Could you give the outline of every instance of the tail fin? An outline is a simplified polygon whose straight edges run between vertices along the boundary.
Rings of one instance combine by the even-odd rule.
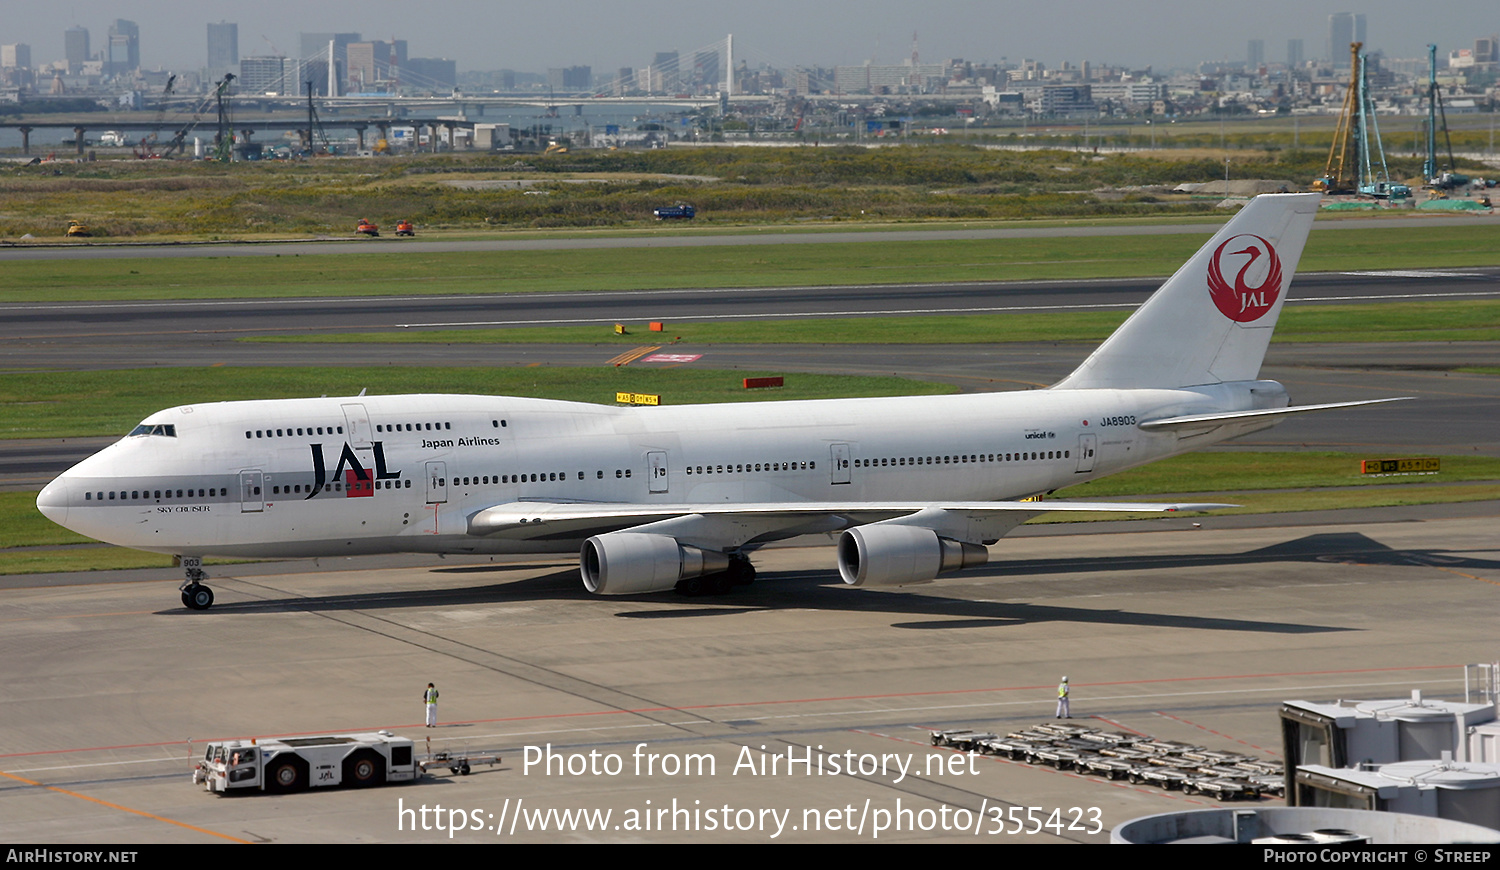
[[[1052,388],[1056,389],[1098,389],[1170,388],[1255,379],[1318,208],[1320,194],[1265,194],[1252,200],[1167,281],[1075,371]]]

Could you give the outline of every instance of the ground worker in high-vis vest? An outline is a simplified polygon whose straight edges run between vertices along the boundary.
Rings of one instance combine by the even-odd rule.
[[[433,683],[430,682],[423,694],[426,716],[426,727],[436,727],[437,721],[437,705],[439,694]]]
[[[1071,718],[1069,707],[1069,686],[1068,677],[1064,674],[1057,689],[1057,708],[1055,718],[1061,719],[1066,718]]]

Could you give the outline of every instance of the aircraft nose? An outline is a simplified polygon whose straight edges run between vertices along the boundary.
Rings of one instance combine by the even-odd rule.
[[[69,485],[62,477],[58,477],[42,489],[37,498],[37,509],[50,520],[60,525],[66,526],[69,501],[68,497]]]

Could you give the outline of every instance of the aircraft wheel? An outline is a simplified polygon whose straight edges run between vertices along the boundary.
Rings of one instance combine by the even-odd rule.
[[[747,585],[754,581],[756,572],[752,563],[746,558],[731,559],[726,573],[732,585]]]
[[[214,594],[209,587],[199,584],[192,584],[182,591],[182,599],[184,604],[191,609],[203,611],[210,608],[214,602]]]

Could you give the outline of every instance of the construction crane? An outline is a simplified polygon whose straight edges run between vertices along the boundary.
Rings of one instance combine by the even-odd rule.
[[[215,89],[214,96],[217,106],[218,129],[215,136],[212,160],[219,162],[230,162],[233,154],[234,131],[225,98],[231,83],[237,77],[227,72]]]
[[[1313,189],[1332,194],[1348,194],[1354,191],[1352,172],[1348,159],[1353,141],[1359,134],[1355,122],[1359,100],[1359,53],[1362,43],[1351,43],[1351,76],[1333,139],[1323,177],[1314,182]]]
[[[1436,44],[1429,44],[1429,102],[1427,125],[1427,154],[1423,169],[1423,175],[1428,187],[1436,189],[1449,189],[1465,186],[1470,180],[1468,176],[1454,172],[1454,158],[1439,86],[1436,79]],[[1448,168],[1440,171],[1437,166],[1436,143],[1436,129],[1438,116],[1442,118],[1442,127],[1448,154]]]
[[[307,91],[307,127],[305,140],[309,156],[325,155],[333,153],[333,149],[317,115],[314,102],[314,82],[305,80],[304,85]],[[322,150],[317,149],[316,139],[320,139],[322,144]]]
[[[1378,198],[1403,198],[1410,195],[1409,185],[1391,182],[1373,104],[1368,94],[1366,57],[1361,53],[1362,43],[1351,43],[1350,80],[1323,177],[1313,183],[1314,189],[1333,194],[1357,194]]]
[[[191,120],[179,127],[160,154],[164,157],[185,151],[185,139],[201,122],[202,114],[206,111],[210,101],[217,99],[220,103],[221,123],[223,119],[223,110],[222,97],[235,77],[233,74],[228,73],[217,83],[214,93],[194,107]]]
[[[161,156],[153,149],[158,137],[158,131],[153,131],[139,141],[135,153],[138,159],[155,159]],[[158,109],[155,121],[159,125],[164,122],[167,109],[167,98],[172,95],[174,83],[177,77],[175,73],[169,75],[158,103]]]

